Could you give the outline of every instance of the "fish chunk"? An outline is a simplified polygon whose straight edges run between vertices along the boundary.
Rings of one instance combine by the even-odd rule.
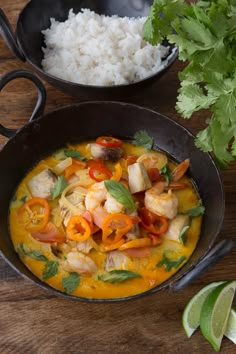
[[[123,150],[120,148],[113,148],[105,147],[95,143],[93,143],[88,145],[89,149],[90,147],[91,154],[93,157],[94,158],[101,158],[105,160],[110,160],[114,162],[120,159],[123,154]]]
[[[132,194],[147,190],[148,189],[152,187],[152,184],[149,177],[145,167],[143,163],[138,162],[128,166],[128,178],[129,188]]]
[[[97,271],[97,267],[95,263],[90,257],[83,254],[82,252],[80,252],[74,251],[70,252],[66,255],[66,259],[64,262],[64,269],[69,272],[76,272],[79,274],[91,275]]]
[[[181,242],[180,238],[181,232],[182,231],[184,227],[189,225],[189,216],[187,215],[177,215],[175,218],[170,221],[169,226],[167,231],[163,236],[164,238],[175,241],[180,242]]]
[[[50,169],[46,169],[41,172],[29,180],[28,185],[33,196],[35,197],[39,197],[47,199],[51,199],[51,190],[55,185],[57,181],[57,177]]]
[[[61,216],[64,218],[64,225],[67,226],[69,219],[74,215],[79,214],[79,215],[83,214],[86,210],[84,203],[85,197],[87,193],[87,189],[79,186],[77,186],[70,195],[66,196],[67,204],[63,198],[60,198],[59,203]],[[68,206],[70,205],[71,207]]]
[[[105,270],[108,271],[115,269],[124,269],[124,271],[127,267],[129,260],[128,256],[127,256],[123,253],[119,251],[111,251],[113,252],[109,252],[109,253],[107,256],[104,267]]]

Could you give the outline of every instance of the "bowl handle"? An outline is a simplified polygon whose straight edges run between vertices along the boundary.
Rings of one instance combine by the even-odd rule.
[[[36,105],[32,114],[29,120],[30,121],[39,117],[43,114],[45,106],[46,100],[46,91],[44,86],[41,80],[34,74],[30,72],[23,70],[16,70],[11,72],[10,72],[0,78],[0,92],[5,85],[16,78],[25,78],[33,82],[35,85],[37,89],[38,96]],[[0,124],[0,134],[4,136],[9,138],[15,135],[17,131],[16,129],[11,129],[7,128]]]
[[[170,285],[170,289],[173,291],[178,291],[184,288],[191,282],[195,279],[205,271],[211,266],[215,264],[222,258],[232,249],[233,245],[233,241],[231,239],[227,239],[220,242],[215,246],[213,248],[197,265],[178,281],[177,282]]]
[[[2,9],[0,7],[0,33],[5,41],[10,50],[20,59],[25,62],[25,58],[22,52],[18,46],[17,41],[13,32],[12,28],[8,19]]]

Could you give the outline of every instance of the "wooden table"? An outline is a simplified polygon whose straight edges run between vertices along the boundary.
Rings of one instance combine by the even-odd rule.
[[[188,340],[181,325],[181,318],[184,307],[190,298],[199,290],[210,282],[220,280],[232,280],[236,278],[236,246],[232,252],[206,273],[180,293],[172,293],[167,290],[135,301],[110,304],[90,304],[66,300],[53,296],[15,273],[4,261],[0,258],[0,354],[13,354],[94,353],[136,353],[181,354],[214,353],[213,349],[198,331]],[[143,92],[141,96],[134,97],[128,101],[152,108],[168,116],[182,124],[194,133],[203,128],[207,114],[200,113],[195,115],[190,121],[182,120],[175,111],[175,103],[179,84],[177,74],[184,65],[177,61],[165,76],[151,88]],[[19,128],[25,124],[31,113],[36,99],[36,92],[31,83],[23,79],[9,84],[1,93],[0,123],[10,127]],[[220,237],[233,239],[236,245],[236,163],[234,163],[222,173],[226,195],[226,207],[225,220]],[[10,52],[0,37],[0,76],[12,70],[23,68],[30,69],[28,65],[21,62]],[[45,83],[48,95],[46,108],[46,112],[79,101],[67,96]],[[15,26],[17,15],[27,2],[26,0],[0,0],[0,6],[6,13],[11,23]],[[221,352],[230,354],[235,352],[235,347],[228,339],[224,339]],[[0,143],[2,147],[6,139],[1,136]]]

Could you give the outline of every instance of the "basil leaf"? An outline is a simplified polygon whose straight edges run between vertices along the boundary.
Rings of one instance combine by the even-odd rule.
[[[189,225],[185,225],[187,226],[184,226],[180,233],[179,238],[179,239],[183,244],[184,245],[185,245],[187,241],[187,237],[186,232],[189,228]]]
[[[134,201],[132,196],[128,189],[121,183],[113,180],[105,180],[104,183],[107,190],[117,201],[123,205],[128,209],[132,211],[133,211],[136,209]]]
[[[186,213],[191,217],[196,217],[204,214],[205,210],[205,208],[200,201],[197,206],[191,209],[189,209]]]
[[[70,149],[68,150],[64,150],[64,152],[65,156],[77,159],[81,161],[88,161],[88,159],[80,155],[82,154],[77,150],[74,150]]]
[[[168,184],[169,185],[173,178],[172,172],[167,164],[161,168],[159,172],[160,172],[160,173],[165,179]]]
[[[43,270],[43,280],[49,279],[50,278],[54,276],[58,273],[59,263],[60,262],[56,261],[50,260],[51,261],[47,261]]]
[[[178,268],[181,264],[186,258],[185,256],[181,256],[180,258],[176,260],[170,259],[164,254],[163,253],[163,258],[160,262],[156,264],[156,268],[157,267],[165,266],[165,270],[169,272],[170,270],[171,272],[172,268]]]
[[[130,271],[126,270],[113,270],[105,274],[101,275],[98,276],[98,279],[104,281],[104,282],[115,283],[115,282],[118,283],[122,282],[128,279],[134,278],[141,277],[141,275],[135,272]]]
[[[59,176],[55,185],[51,190],[51,197],[53,200],[59,196],[67,186],[68,184],[64,176]]]
[[[20,243],[17,248],[17,252],[22,255],[27,256],[28,256],[33,259],[40,261],[48,261],[47,257],[43,255],[40,251],[34,250],[28,250],[23,243]]]
[[[69,276],[62,278],[62,285],[64,289],[67,293],[71,293],[72,292],[79,286],[80,282],[80,277],[78,273],[74,272],[73,272],[69,274]]]
[[[132,141],[134,145],[143,146],[148,150],[151,150],[153,146],[154,142],[154,141],[153,137],[150,137],[148,133],[144,130],[139,130],[141,131],[136,132],[134,136],[134,140]]]

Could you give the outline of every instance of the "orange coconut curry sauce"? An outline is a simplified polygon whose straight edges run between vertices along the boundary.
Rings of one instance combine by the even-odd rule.
[[[9,218],[10,233],[15,249],[22,261],[37,277],[58,290],[80,297],[99,299],[125,297],[144,292],[164,282],[184,265],[196,247],[200,233],[202,215],[204,210],[199,197],[190,179],[184,175],[189,166],[189,159],[176,166],[163,152],[151,150],[151,144],[139,142],[139,134],[147,134],[142,132],[136,135],[136,140],[133,144],[109,137],[99,137],[96,141],[67,146],[41,161],[27,174],[18,187],[10,205]]]

